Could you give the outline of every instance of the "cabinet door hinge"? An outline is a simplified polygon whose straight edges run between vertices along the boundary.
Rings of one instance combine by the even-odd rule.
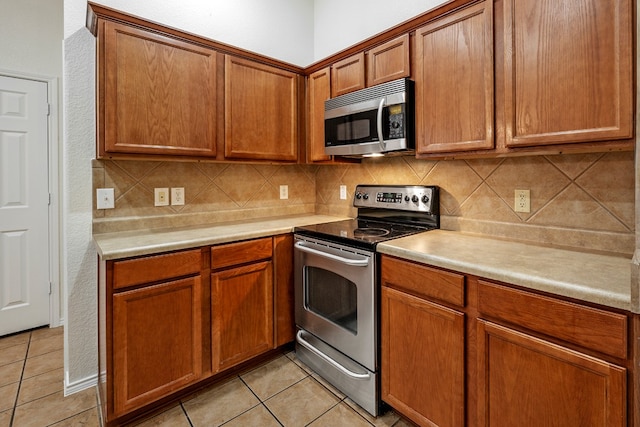
[[[52,200],[52,195],[50,192],[48,195],[48,204],[50,207]]]
[[[49,282],[49,295],[53,294],[52,293],[52,282]]]

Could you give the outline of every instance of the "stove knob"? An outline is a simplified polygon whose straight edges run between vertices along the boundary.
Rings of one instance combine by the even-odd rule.
[[[355,196],[356,198],[357,199],[361,199],[362,197],[362,195],[359,191],[358,194],[357,192]]]
[[[410,198],[407,194],[404,199],[406,201],[404,202],[409,202],[410,200]]]
[[[416,203],[420,200],[419,199],[417,195],[413,195],[411,199],[412,201],[412,202]]]
[[[422,198],[422,202],[426,204],[429,202],[429,197],[427,195],[423,195]]]
[[[367,194],[366,192],[363,196],[364,200],[368,200],[369,198],[368,192]]]

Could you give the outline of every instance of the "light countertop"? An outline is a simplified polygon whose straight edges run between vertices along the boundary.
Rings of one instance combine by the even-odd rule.
[[[638,313],[640,309],[631,305],[631,259],[622,257],[551,248],[484,237],[443,230],[434,230],[428,232],[380,243],[377,247],[378,252],[426,264],[533,289]]]
[[[331,216],[311,214],[253,220],[221,223],[210,225],[175,228],[151,229],[100,234],[94,234],[93,239],[100,257],[104,260],[110,260],[197,247],[276,235],[292,232],[294,227],[342,220],[347,218]]]

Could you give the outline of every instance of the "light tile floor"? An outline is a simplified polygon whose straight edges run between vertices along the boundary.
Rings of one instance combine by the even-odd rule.
[[[409,427],[406,423],[391,411],[378,418],[372,417],[297,360],[293,351],[281,355],[253,369],[187,397],[172,407],[148,419],[137,423],[138,427],[159,426],[194,427],[229,426],[282,426],[289,427],[308,426],[319,427],[323,426],[364,427],[378,426]],[[92,388],[63,398],[63,347],[62,328],[43,328],[0,339],[0,427],[49,426],[99,426],[96,390]]]

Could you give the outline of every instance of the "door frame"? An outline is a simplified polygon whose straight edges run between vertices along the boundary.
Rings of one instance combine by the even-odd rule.
[[[49,253],[48,268],[48,275],[50,284],[49,305],[49,324],[51,328],[60,326],[64,324],[64,320],[61,314],[62,301],[61,296],[60,267],[60,193],[59,178],[60,168],[59,164],[60,136],[60,123],[61,117],[60,100],[58,84],[60,77],[54,77],[15,71],[0,68],[0,76],[44,82],[47,86],[47,96],[50,110],[47,120],[48,156],[48,189],[49,193],[48,218],[49,233],[48,238]]]

